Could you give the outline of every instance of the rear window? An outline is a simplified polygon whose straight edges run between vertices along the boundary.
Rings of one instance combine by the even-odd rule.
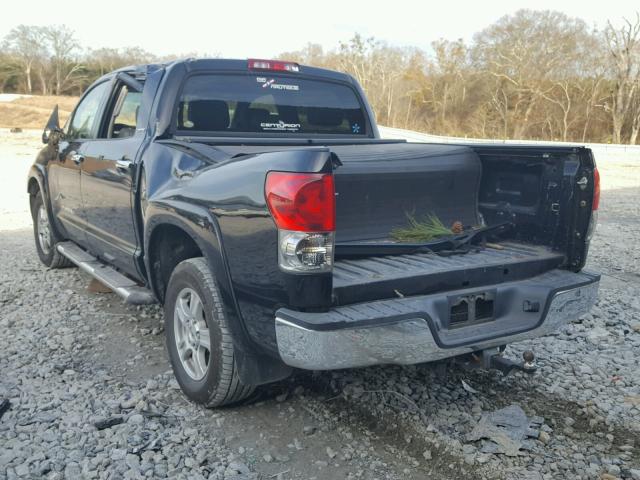
[[[256,74],[252,75],[201,75],[190,77],[185,83],[178,107],[177,118],[177,128],[179,132],[287,134],[367,135],[366,117],[355,91],[348,86],[334,83],[304,79],[281,75]]]

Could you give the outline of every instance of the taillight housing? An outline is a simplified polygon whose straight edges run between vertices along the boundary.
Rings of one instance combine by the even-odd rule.
[[[294,273],[311,273],[332,271],[335,237],[335,192],[333,174],[280,172],[268,172],[265,187],[265,196],[267,204],[278,230],[278,249],[279,265],[282,270]]]
[[[600,175],[597,167],[594,167],[593,178],[594,176],[594,183],[592,205],[592,212],[587,231],[586,239],[588,243],[592,238],[595,232],[597,226],[598,218],[598,211],[600,199],[601,190],[600,185]]]
[[[600,188],[600,175],[596,166],[594,169],[594,186],[593,195],[592,210],[594,211],[598,210],[599,206],[600,196],[601,191]]]

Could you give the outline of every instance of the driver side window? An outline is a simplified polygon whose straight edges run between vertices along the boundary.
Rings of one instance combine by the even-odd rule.
[[[102,100],[109,88],[109,82],[105,81],[92,89],[82,100],[76,108],[68,130],[67,135],[70,139],[88,139],[95,138],[96,133],[99,110]]]

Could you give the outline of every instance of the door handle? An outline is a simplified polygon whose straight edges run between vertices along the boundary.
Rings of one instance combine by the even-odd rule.
[[[116,166],[117,170],[124,173],[128,173],[130,170],[133,163],[132,161],[125,157],[122,158],[116,161]]]
[[[76,165],[80,165],[85,159],[86,158],[82,155],[76,152],[72,152],[70,155],[70,156],[72,160]]]

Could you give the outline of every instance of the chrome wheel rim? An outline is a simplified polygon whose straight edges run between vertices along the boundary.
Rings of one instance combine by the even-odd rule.
[[[207,326],[202,300],[192,288],[184,288],[178,295],[174,309],[174,334],[178,355],[183,368],[191,379],[198,381],[204,378],[208,370],[211,354],[210,332]]]
[[[37,227],[38,239],[40,247],[43,253],[47,256],[51,251],[52,245],[51,236],[51,232],[47,213],[44,205],[41,205],[38,211],[37,220]]]

